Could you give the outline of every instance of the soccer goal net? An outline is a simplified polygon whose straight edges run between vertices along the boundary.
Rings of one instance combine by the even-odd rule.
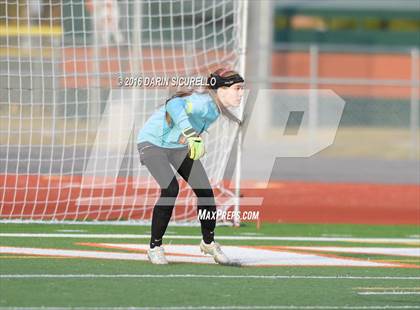
[[[144,166],[140,165],[136,144],[137,133],[154,110],[165,102],[169,94],[168,87],[159,87],[157,78],[188,77],[203,77],[222,65],[244,73],[247,1],[224,0],[216,1],[199,0],[57,0],[0,1],[0,55],[1,59],[0,86],[0,220],[5,221],[87,222],[102,221],[150,221],[152,208],[159,194],[159,188]],[[234,196],[225,186],[224,173],[237,131],[237,125],[222,117],[210,129],[205,138],[207,153],[202,160],[213,186],[219,205],[225,209],[233,206],[229,198]],[[180,180],[180,192],[172,220],[181,223],[196,222],[196,198],[186,183]]]

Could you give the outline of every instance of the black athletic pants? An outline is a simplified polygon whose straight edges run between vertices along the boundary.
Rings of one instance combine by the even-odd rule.
[[[145,165],[160,187],[161,191],[160,196],[153,210],[150,247],[160,246],[162,243],[162,239],[170,220],[177,196],[179,192],[179,185],[175,174],[170,165],[172,165],[179,175],[190,185],[197,197],[198,207],[197,212],[201,209],[211,213],[216,211],[214,196],[208,177],[202,164],[199,160],[194,161],[188,157],[188,148],[171,149],[159,147],[147,142],[138,143],[138,148],[141,164]],[[201,219],[201,230],[204,242],[211,243],[214,239],[214,231],[216,223],[216,219]]]

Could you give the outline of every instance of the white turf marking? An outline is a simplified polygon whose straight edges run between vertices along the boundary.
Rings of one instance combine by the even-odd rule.
[[[275,250],[236,246],[224,246],[223,248],[226,255],[235,261],[241,262],[244,265],[251,266],[266,265],[279,266],[283,265],[306,266],[347,266],[382,267],[386,266],[390,267],[393,265],[382,265],[385,264],[361,259],[357,260],[341,257],[328,257],[310,253],[296,253],[283,250]],[[194,258],[201,255],[199,248],[194,245],[164,245],[167,255],[173,254],[187,256]],[[129,250],[144,251],[148,250],[149,245],[141,244],[121,244],[104,243],[94,245],[99,246]],[[178,259],[185,261],[187,259],[177,256]],[[394,267],[397,267],[397,263]]]
[[[385,292],[359,292],[356,294],[363,295],[420,295],[420,292],[416,292],[402,291],[389,291]]]
[[[298,279],[335,280],[420,280],[420,277],[414,276],[311,276],[289,275],[229,275],[183,274],[1,274],[0,279],[21,279],[44,278],[89,278],[165,278],[163,279],[172,278],[196,278],[200,279],[205,278],[228,279],[254,279],[267,280],[290,279]]]
[[[247,236],[226,236],[218,235],[216,239],[223,240],[244,240],[287,241],[308,241],[331,242],[346,242],[389,243],[416,243],[420,244],[420,239],[402,238],[356,238],[334,237],[281,237]],[[26,237],[30,238],[34,237],[39,238],[97,238],[120,239],[150,239],[150,234],[93,234],[51,233],[0,233],[0,237]],[[196,235],[180,235],[172,236],[172,235],[167,238],[174,239],[189,239],[200,240],[202,236]]]
[[[237,246],[224,246],[224,251],[231,260],[239,263],[244,266],[333,266],[352,267],[356,266],[363,267],[402,267],[400,263],[386,263],[341,257],[330,257],[314,254],[288,252],[284,250],[281,251]],[[145,244],[106,244],[92,244],[97,247],[109,247],[119,249],[140,251],[143,253],[130,253],[95,251],[60,249],[52,249],[21,247],[8,247],[4,246],[0,247],[0,253],[5,254],[39,255],[44,256],[54,256],[84,258],[88,258],[120,260],[148,261],[145,253],[149,246]],[[214,260],[209,256],[202,255],[198,246],[186,245],[165,245],[166,255],[169,262],[199,263],[210,264],[215,264]]]
[[[420,291],[420,287],[392,287],[386,286],[388,287],[358,287],[354,288],[357,289],[369,291],[387,291],[385,290],[392,291],[404,291],[402,290],[411,291]]]
[[[262,309],[285,309],[283,310],[292,309],[359,309],[363,310],[374,309],[418,309],[418,306],[405,305],[397,306],[388,305],[374,306],[329,306],[325,305],[319,306],[312,305],[310,306],[278,305],[256,306],[247,306],[190,306],[156,307],[0,307],[0,310],[71,310],[140,310],[159,310],[163,309],[176,310],[210,310],[245,309],[253,310]]]
[[[283,248],[289,249],[304,250],[326,252],[332,252],[349,253],[372,254],[388,255],[397,256],[407,256],[420,257],[420,248],[393,248],[371,247],[336,247],[324,246],[320,247],[316,246],[309,247],[295,246],[287,246]]]

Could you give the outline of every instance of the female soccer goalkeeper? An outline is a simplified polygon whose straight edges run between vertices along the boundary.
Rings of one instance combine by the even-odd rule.
[[[145,165],[160,187],[160,196],[153,210],[150,247],[148,251],[148,258],[154,264],[167,264],[162,244],[162,239],[170,220],[179,190],[179,184],[171,166],[175,169],[180,176],[189,184],[198,198],[198,208],[206,212],[214,213],[216,209],[213,192],[208,177],[200,160],[205,153],[204,143],[201,134],[222,114],[233,121],[240,122],[227,108],[239,106],[243,93],[243,85],[244,79],[235,71],[223,69],[218,69],[208,77],[208,90],[202,93],[194,91],[177,93],[165,102],[167,103],[153,113],[139,133],[137,140],[141,163]],[[219,244],[214,242],[215,219],[200,219],[202,236],[200,248],[203,253],[211,255],[218,264],[230,264],[229,258],[222,251]]]

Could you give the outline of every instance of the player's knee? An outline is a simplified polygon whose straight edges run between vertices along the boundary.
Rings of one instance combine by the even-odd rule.
[[[195,189],[194,191],[197,197],[199,198],[203,197],[207,197],[211,198],[214,197],[214,194],[212,189],[210,188],[204,188],[200,189]]]
[[[161,191],[161,196],[164,197],[171,197],[175,198],[178,196],[179,192],[179,185],[177,181],[175,180],[176,181],[172,181],[167,188],[162,188]]]
[[[196,190],[195,192],[198,198],[198,202],[197,200],[199,206],[214,206],[215,204],[214,195],[212,189],[199,189],[201,190]]]

